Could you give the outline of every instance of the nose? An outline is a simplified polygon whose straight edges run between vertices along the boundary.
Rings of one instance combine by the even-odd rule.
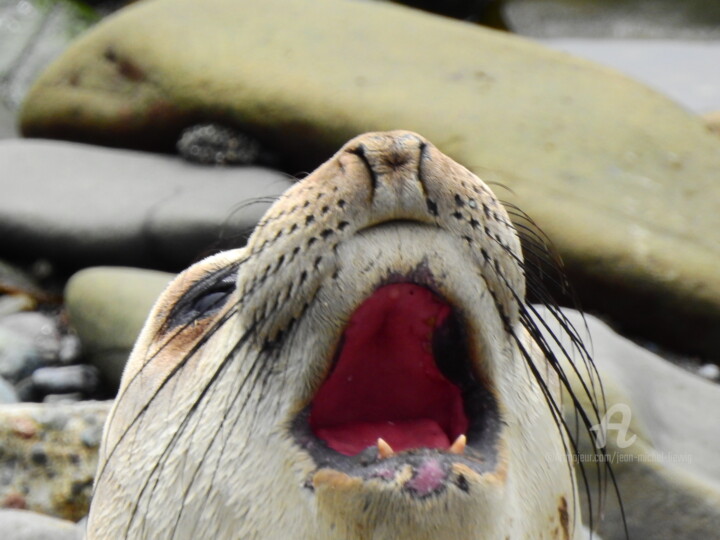
[[[406,180],[410,177],[417,177],[427,142],[417,134],[406,132],[399,134],[392,132],[388,133],[369,134],[356,140],[354,145],[348,147],[347,152],[355,155],[362,160],[370,173],[374,188],[378,188],[381,183]]]
[[[431,145],[423,137],[411,132],[370,133],[356,139],[349,144],[345,151],[363,164],[368,173],[371,186],[371,209],[388,219],[397,219],[402,218],[417,219],[422,216],[423,221],[427,219],[427,191],[423,176],[423,163],[430,158],[429,148]]]

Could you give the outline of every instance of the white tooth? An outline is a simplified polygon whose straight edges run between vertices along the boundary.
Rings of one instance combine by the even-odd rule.
[[[465,449],[467,440],[465,435],[461,433],[453,443],[449,449],[449,452],[455,454],[464,454]]]
[[[391,446],[384,440],[382,438],[378,438],[377,442],[378,450],[378,454],[381,459],[385,459],[390,457],[394,455],[394,452]]]

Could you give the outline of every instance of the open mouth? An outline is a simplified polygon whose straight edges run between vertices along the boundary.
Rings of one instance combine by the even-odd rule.
[[[450,470],[454,463],[463,463],[477,473],[494,470],[497,459],[496,443],[500,424],[495,398],[471,358],[471,347],[459,315],[451,305],[428,288],[414,283],[402,282],[381,286],[355,310],[347,324],[337,349],[332,371],[317,391],[309,406],[297,417],[293,425],[294,438],[313,458],[319,467],[330,467],[354,476],[393,480],[395,473],[408,464],[413,467],[415,477],[428,467],[434,471],[430,489],[423,489],[423,495],[442,489],[451,475]]]

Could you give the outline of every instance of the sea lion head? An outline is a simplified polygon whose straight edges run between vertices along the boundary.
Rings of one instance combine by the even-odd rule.
[[[105,434],[88,527],[88,538],[274,538],[314,539],[575,538],[579,516],[575,478],[565,458],[572,448],[559,409],[562,374],[535,330],[525,300],[526,270],[516,229],[488,186],[416,133],[370,133],[351,140],[323,166],[288,190],[268,211],[244,248],[219,254],[198,263],[177,277],[158,300],[130,358]]]

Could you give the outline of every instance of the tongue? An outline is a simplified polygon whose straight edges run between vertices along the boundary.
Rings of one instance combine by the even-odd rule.
[[[383,438],[396,452],[413,448],[448,448],[452,439],[467,431],[467,424],[460,389],[441,374],[433,358],[432,339],[435,329],[443,323],[450,313],[450,307],[428,289],[410,283],[401,283],[380,288],[356,310],[347,326],[343,337],[342,348],[333,371],[316,395],[311,408],[310,423],[312,431],[331,448],[345,455],[354,455]]]

